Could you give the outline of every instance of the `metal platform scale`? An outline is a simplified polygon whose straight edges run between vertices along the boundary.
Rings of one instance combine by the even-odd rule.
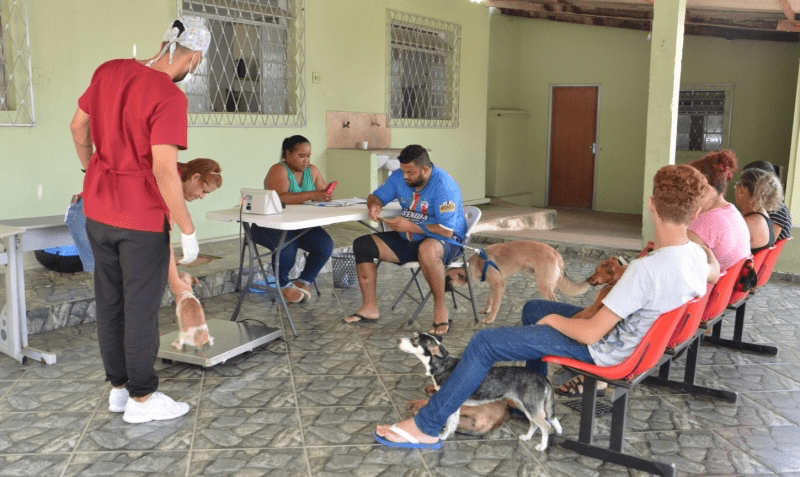
[[[201,348],[185,345],[182,351],[177,350],[170,344],[178,338],[179,330],[161,336],[157,357],[162,359],[189,363],[205,367],[210,367],[224,362],[231,358],[282,337],[281,329],[254,324],[248,324],[243,322],[214,319],[208,319],[207,323],[210,335],[214,338],[214,346],[205,346]]]
[[[260,256],[253,241],[249,224],[244,223],[245,238],[241,248],[239,270],[236,288],[239,294],[238,302],[229,321],[216,319],[206,320],[209,330],[209,335],[214,338],[214,344],[199,348],[185,344],[183,350],[176,350],[171,343],[178,339],[180,330],[161,336],[157,357],[166,360],[176,361],[208,367],[223,363],[231,358],[282,337],[284,333],[278,328],[270,327],[263,324],[247,324],[243,322],[235,321],[241,309],[245,296],[253,289],[258,289],[267,294],[273,303],[279,303],[287,315],[293,334],[298,335],[293,323],[283,294],[277,291],[274,284],[256,284],[253,279],[254,275],[253,270],[257,261],[262,277],[268,277],[261,258],[272,256],[273,250]],[[245,251],[249,251],[249,264],[246,284],[242,284]],[[284,245],[286,231],[284,230],[277,251]],[[279,267],[279,257],[274,267]]]

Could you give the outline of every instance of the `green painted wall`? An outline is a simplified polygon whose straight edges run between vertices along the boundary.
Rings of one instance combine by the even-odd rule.
[[[273,128],[189,127],[189,150],[180,154],[182,163],[197,157],[211,157],[222,163],[224,183],[220,190],[189,206],[201,239],[237,234],[237,226],[206,221],[205,212],[237,205],[240,187],[260,187],[267,170],[278,159],[282,139],[293,134],[304,134],[312,143],[312,159],[325,173],[326,111],[387,112],[386,8],[395,9],[462,25],[459,127],[444,129],[393,129],[392,148],[420,142],[431,150],[432,160],[457,178],[466,200],[484,198],[489,34],[488,8],[461,0],[306,0],[306,48],[307,127]],[[176,16],[175,0],[38,0],[29,2],[29,20],[33,68],[42,69],[43,83],[34,86],[36,125],[32,127],[0,127],[1,159],[5,181],[0,219],[64,213],[70,197],[82,188],[82,175],[68,128],[79,96],[88,85],[93,69],[108,59],[131,56],[133,43],[137,45],[139,59],[155,54],[170,20]],[[311,83],[311,72],[322,74],[322,83]],[[39,184],[43,187],[41,200],[36,193]]]
[[[645,32],[492,16],[490,85],[505,85],[507,91],[489,93],[489,107],[517,107],[531,111],[526,155],[517,159],[519,168],[532,167],[530,186],[537,206],[546,204],[550,85],[599,84],[601,89],[598,116],[598,153],[596,157],[595,209],[599,211],[641,213],[642,193],[639,187],[621,187],[620,184],[642,184],[643,178],[650,46]],[[743,163],[762,158],[783,165],[788,164],[799,51],[798,45],[770,42],[738,41],[688,36],[684,43],[682,83],[734,83],[733,109],[730,147],[736,151]],[[514,100],[513,93],[517,85],[506,74],[517,75],[513,62],[518,60],[519,98]],[[514,45],[519,37],[520,47]]]

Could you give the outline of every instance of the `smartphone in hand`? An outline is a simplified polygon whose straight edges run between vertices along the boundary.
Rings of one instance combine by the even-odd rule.
[[[338,181],[334,181],[330,183],[325,190],[325,193],[328,195],[332,194],[338,184]]]

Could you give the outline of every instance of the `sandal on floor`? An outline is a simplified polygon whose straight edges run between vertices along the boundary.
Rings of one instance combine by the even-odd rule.
[[[349,316],[342,320],[342,322],[346,324],[350,324],[370,322],[376,322],[380,319],[378,318],[368,318],[358,313],[353,313],[353,314]],[[355,317],[359,319],[351,321],[346,321],[346,319],[351,317]]]
[[[446,323],[438,323],[438,324],[434,322],[432,325],[434,330],[428,332],[433,335],[440,336],[446,335],[449,331],[449,329],[452,324],[453,320],[449,319]],[[444,332],[440,332],[440,327],[447,327]]]
[[[375,441],[386,446],[400,448],[423,449],[429,449],[434,450],[439,449],[443,446],[441,440],[434,443],[422,443],[405,431],[399,428],[395,425],[392,425],[389,429],[390,431],[406,440],[406,442],[396,442],[388,439],[377,434],[377,430],[374,434]]]
[[[584,379],[583,375],[576,375],[573,379],[554,389],[555,394],[571,397],[578,398],[583,396],[583,388]],[[597,389],[596,394],[597,397],[605,397],[605,388],[603,389]]]

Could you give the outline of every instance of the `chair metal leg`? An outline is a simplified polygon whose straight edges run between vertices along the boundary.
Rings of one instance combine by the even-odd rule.
[[[394,311],[396,307],[404,296],[407,296],[411,299],[417,303],[419,303],[424,297],[421,287],[417,278],[417,276],[421,270],[421,267],[416,269],[412,270],[412,278],[408,282],[403,290],[399,295],[393,304],[390,310]],[[416,284],[418,290],[420,295],[420,299],[419,300],[412,296],[408,291],[412,284]]]
[[[694,338],[692,342],[688,347],[686,354],[686,365],[683,381],[674,381],[669,379],[669,373],[662,373],[672,360],[667,361],[661,366],[659,376],[650,376],[643,380],[644,384],[659,386],[668,388],[682,393],[686,393],[698,396],[704,396],[732,403],[736,403],[738,399],[738,393],[731,391],[700,386],[695,384],[696,374],[696,368],[699,346],[700,341],[703,335],[701,334]]]
[[[475,303],[475,297],[473,289],[473,285],[471,281],[467,263],[466,256],[462,255],[464,269],[466,273],[468,289],[469,291],[469,300],[471,304],[472,309],[475,323],[478,323],[479,321],[477,310]]]
[[[611,432],[610,447],[606,449],[592,444],[595,414],[597,380],[593,377],[584,375],[584,389],[578,442],[557,436],[552,437],[554,444],[582,455],[655,474],[667,477],[674,477],[676,470],[676,465],[647,460],[620,452],[624,441],[624,428],[627,411],[627,400],[628,390],[619,386],[614,389],[614,396]]]
[[[773,356],[777,355],[778,351],[777,347],[746,342],[742,342],[743,329],[746,306],[746,301],[735,307],[735,321],[734,326],[733,339],[722,339],[718,331],[717,326],[721,326],[721,322],[715,325],[713,336],[705,338],[705,341],[718,346],[765,355]]]

